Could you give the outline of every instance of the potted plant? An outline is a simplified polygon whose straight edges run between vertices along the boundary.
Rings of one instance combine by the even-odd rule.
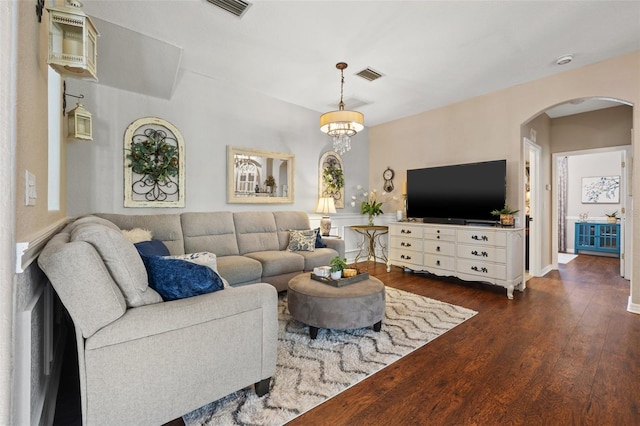
[[[342,276],[342,271],[348,267],[346,262],[346,258],[342,259],[338,256],[337,256],[330,260],[330,265],[331,269],[330,270],[331,278],[334,280],[340,279]]]
[[[267,188],[267,192],[269,193],[273,193],[275,191],[276,183],[274,178],[272,175],[268,175],[264,183]]]
[[[518,210],[513,210],[509,205],[505,203],[504,207],[501,209],[492,210],[491,214],[495,216],[499,216],[501,225],[506,226],[513,226],[515,221],[513,216],[520,211]]]
[[[607,218],[607,223],[616,223],[617,221],[617,211],[614,211],[610,213],[605,213],[605,215]]]

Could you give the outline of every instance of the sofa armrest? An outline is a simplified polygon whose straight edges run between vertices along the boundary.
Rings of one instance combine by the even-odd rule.
[[[345,243],[344,239],[340,238],[331,238],[323,237],[322,242],[326,244],[327,248],[329,248],[333,249],[337,251],[340,258],[344,258],[345,256]]]
[[[258,392],[265,392],[264,385],[276,370],[278,320],[277,293],[274,287],[264,282],[189,298],[128,309],[124,315],[86,340],[84,351],[79,348],[79,355],[83,361],[80,379],[84,394],[83,420],[85,424],[129,424],[133,418],[144,419],[145,424],[162,424],[237,390],[259,383]]]

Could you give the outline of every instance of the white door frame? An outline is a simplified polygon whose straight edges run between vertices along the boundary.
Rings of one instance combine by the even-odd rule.
[[[620,241],[621,245],[620,274],[625,278],[630,280],[631,269],[632,267],[631,261],[633,256],[631,243],[633,232],[632,226],[633,220],[626,221],[627,217],[633,217],[631,193],[629,182],[631,171],[630,161],[632,149],[632,145],[628,146],[618,146],[562,152],[552,154],[552,181],[557,183],[557,162],[559,157],[567,156],[571,156],[607,152],[621,152],[621,158],[626,164],[621,173],[620,190],[620,196],[621,206],[625,211],[621,216],[621,232]],[[553,269],[558,269],[557,259],[558,247],[558,217],[557,213],[558,203],[558,197],[557,192],[551,199],[552,207],[552,249]]]
[[[530,218],[532,218],[529,224],[529,276],[541,276],[541,261],[542,245],[541,208],[542,204],[540,178],[540,165],[542,148],[531,140],[524,136],[523,141],[524,147],[523,151],[524,157],[522,164],[526,166],[527,159],[529,162],[530,210]]]

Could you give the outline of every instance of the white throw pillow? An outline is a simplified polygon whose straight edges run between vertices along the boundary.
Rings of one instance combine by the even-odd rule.
[[[210,268],[219,275],[224,285],[224,288],[229,288],[231,287],[229,283],[225,278],[221,276],[217,269],[217,259],[215,253],[205,252],[200,252],[196,253],[192,253],[180,255],[163,256],[166,258],[170,258],[188,261],[197,264],[206,266]]]

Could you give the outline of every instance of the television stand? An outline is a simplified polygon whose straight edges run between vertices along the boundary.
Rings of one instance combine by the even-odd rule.
[[[389,224],[389,252],[387,266],[387,272],[394,265],[417,272],[426,272],[439,276],[453,276],[463,280],[483,282],[506,288],[508,298],[512,300],[514,290],[525,290],[524,273],[524,229],[480,226],[396,222]]]

